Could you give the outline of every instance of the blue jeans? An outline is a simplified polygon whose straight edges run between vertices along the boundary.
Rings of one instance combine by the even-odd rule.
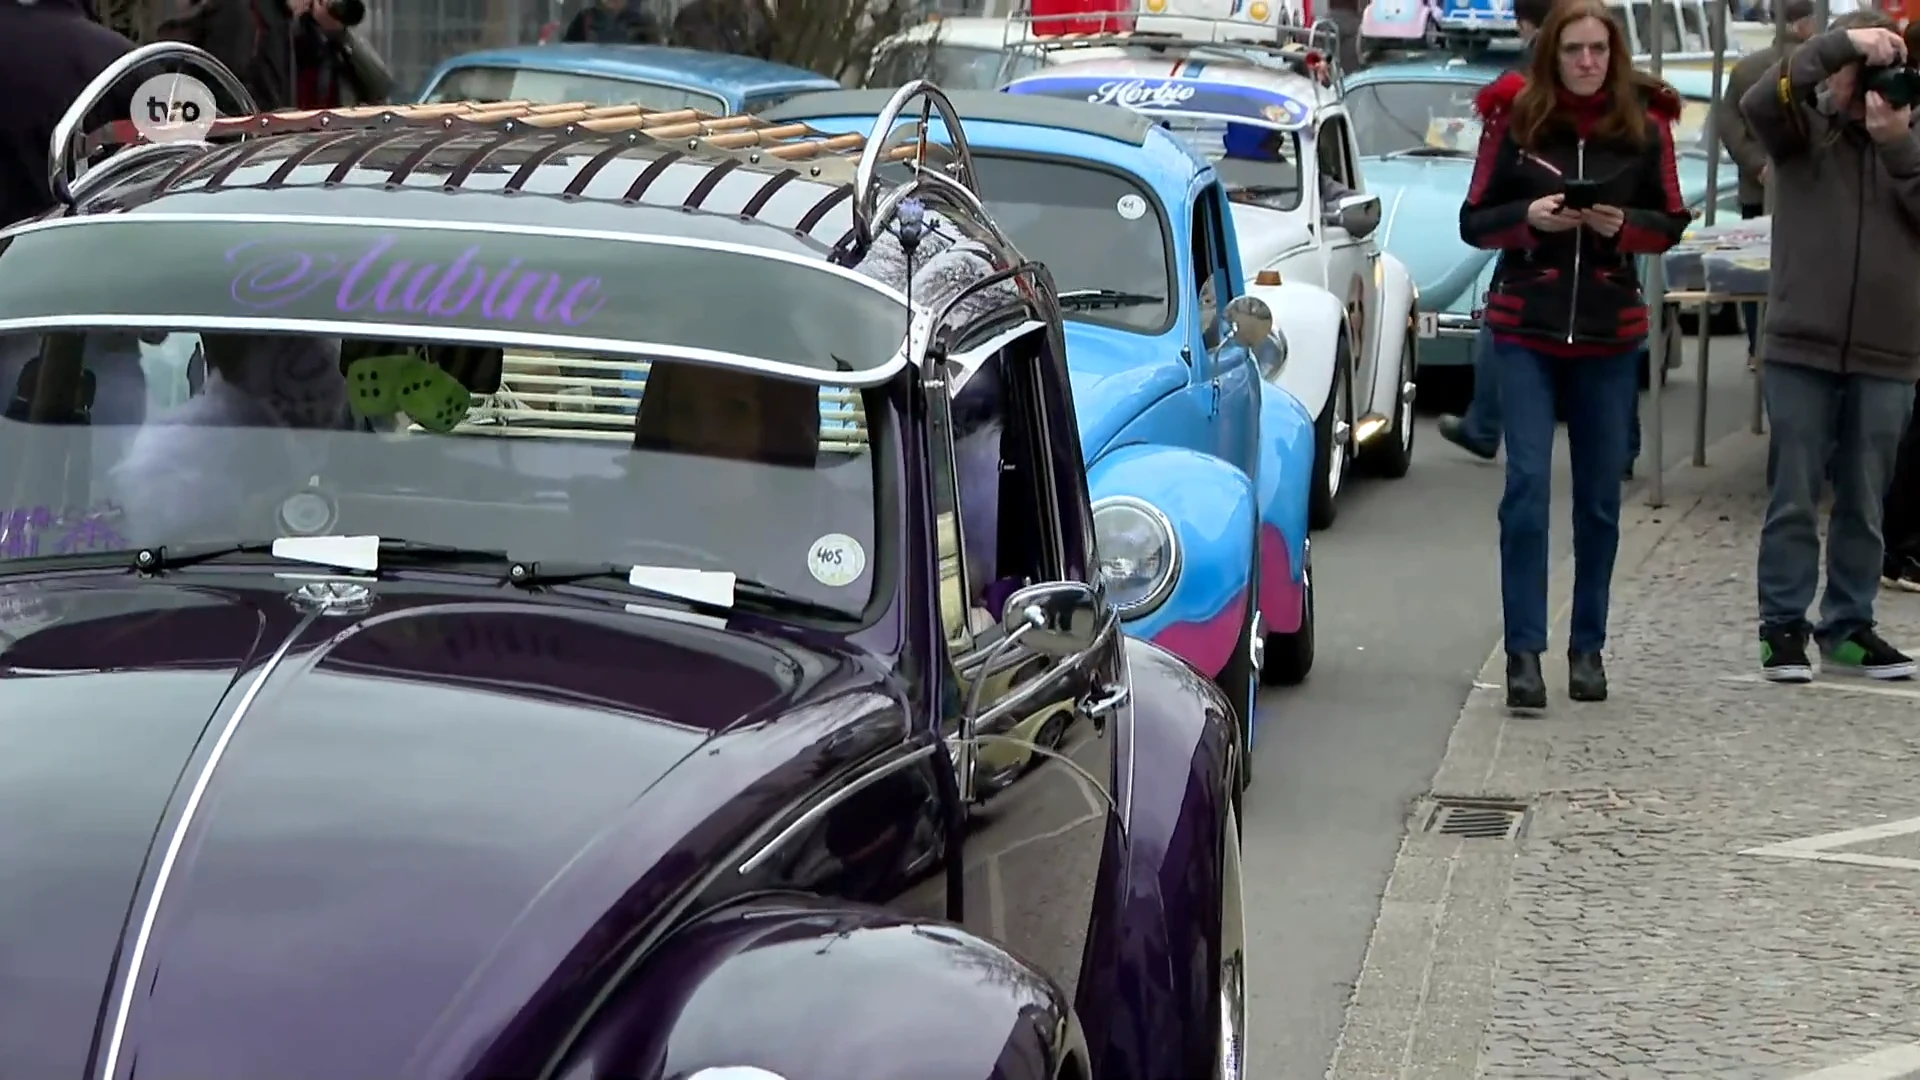
[[[1830,466],[1835,491],[1827,535],[1827,583],[1813,635],[1825,648],[1872,624],[1884,553],[1882,527],[1883,501],[1893,474],[1904,429],[1914,404],[1915,388],[1911,383],[1865,375],[1846,375],[1768,361],[1763,365],[1762,386],[1771,431],[1767,471],[1770,500],[1760,538],[1757,577],[1761,631],[1805,631],[1819,576],[1821,550],[1816,518],[1824,481]]]
[[[1622,489],[1637,404],[1637,350],[1606,357],[1558,358],[1518,344],[1496,343],[1499,390],[1505,413],[1506,483],[1499,510],[1502,597],[1506,647],[1509,652],[1544,653],[1548,634],[1549,526],[1557,400],[1566,417],[1572,474],[1572,520],[1575,570],[1569,646],[1574,652],[1599,652],[1605,645],[1611,580],[1618,543]]]
[[[1501,441],[1502,415],[1498,374],[1494,358],[1494,344],[1490,328],[1483,323],[1476,337],[1474,345],[1474,386],[1472,399],[1467,412],[1462,418],[1462,433],[1466,439],[1484,447],[1497,447]],[[1638,459],[1641,447],[1641,425],[1637,405],[1633,413],[1630,435],[1628,464]],[[1648,350],[1643,348],[1641,354],[1644,359]]]

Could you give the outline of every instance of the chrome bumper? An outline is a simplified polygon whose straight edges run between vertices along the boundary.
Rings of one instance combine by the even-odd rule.
[[[1476,315],[1464,315],[1449,313],[1441,313],[1436,318],[1436,331],[1435,336],[1439,338],[1470,339],[1478,335],[1481,325],[1481,319]]]

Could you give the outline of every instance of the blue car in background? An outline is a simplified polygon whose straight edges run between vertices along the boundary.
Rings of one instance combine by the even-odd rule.
[[[420,102],[528,100],[537,103],[586,102],[598,105],[635,105],[658,110],[693,109],[717,115],[758,113],[799,93],[838,88],[839,82],[804,69],[759,59],[666,46],[568,43],[495,49],[459,55],[444,62],[427,79]]]
[[[1312,664],[1314,608],[1307,529],[1308,494],[1314,465],[1314,416],[1274,381],[1286,360],[1286,344],[1264,302],[1247,296],[1225,190],[1213,169],[1156,121],[1129,110],[1055,98],[974,91],[953,93],[988,212],[1027,258],[1048,266],[1065,315],[1070,382],[1094,506],[1096,546],[1106,587],[1127,632],[1176,653],[1227,689],[1249,746],[1258,684],[1302,680]],[[844,91],[799,97],[764,114],[769,121],[805,121],[826,133],[869,132],[891,91]]]
[[[1492,52],[1465,57],[1437,53],[1403,56],[1348,75],[1344,95],[1357,142],[1366,188],[1383,199],[1380,245],[1407,265],[1418,288],[1422,370],[1470,363],[1482,305],[1493,271],[1495,253],[1469,247],[1459,237],[1456,222],[1470,183],[1481,128],[1473,102],[1478,91],[1509,69],[1513,56]],[[1682,194],[1698,214],[1707,202],[1707,162],[1702,140],[1711,115],[1710,73],[1680,70],[1666,73],[1685,101],[1675,134]],[[1719,215],[1737,216],[1737,176],[1724,155],[1717,179]],[[1733,310],[1715,313],[1715,332],[1732,332]],[[1675,334],[1684,328],[1670,319]]]

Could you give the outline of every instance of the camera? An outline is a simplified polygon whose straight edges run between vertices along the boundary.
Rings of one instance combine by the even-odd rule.
[[[1862,70],[1862,83],[1864,90],[1878,93],[1895,109],[1920,105],[1920,71],[1910,66],[1889,65],[1882,67],[1868,67]]]
[[[366,6],[363,0],[326,0],[324,6],[329,16],[343,27],[351,28],[359,25],[366,17]]]

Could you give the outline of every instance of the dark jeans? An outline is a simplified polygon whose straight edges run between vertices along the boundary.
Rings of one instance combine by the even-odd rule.
[[[1605,645],[1611,580],[1618,543],[1623,473],[1627,465],[1636,404],[1638,350],[1607,357],[1557,358],[1518,344],[1495,343],[1501,398],[1505,413],[1506,483],[1499,510],[1502,596],[1506,648],[1513,652],[1545,652],[1548,630],[1549,527],[1556,401],[1566,416],[1572,475],[1572,520],[1575,567],[1570,642],[1573,652],[1599,652]]]
[[[1771,431],[1767,471],[1770,498],[1760,539],[1757,576],[1761,630],[1804,630],[1818,583],[1821,554],[1817,515],[1824,480],[1830,465],[1835,491],[1827,537],[1827,582],[1814,635],[1825,648],[1870,625],[1883,567],[1882,506],[1915,396],[1913,384],[1874,376],[1838,374],[1795,365],[1765,362],[1761,383]]]
[[[1920,423],[1910,416],[1884,505],[1883,529],[1886,553],[1920,559]]]
[[[1744,326],[1749,346],[1749,357],[1758,357],[1759,319],[1759,304],[1752,302],[1745,302],[1740,305],[1741,322]],[[1764,205],[1741,203],[1740,209],[1742,220],[1748,220],[1762,216],[1765,212]],[[1704,326],[1701,333],[1707,332]]]
[[[1474,368],[1473,395],[1467,412],[1462,418],[1462,432],[1467,440],[1484,447],[1499,447],[1501,440],[1502,418],[1499,376],[1496,369],[1494,343],[1490,328],[1483,323],[1475,339],[1473,364]],[[1637,404],[1633,411],[1629,442],[1628,465],[1639,457],[1641,446],[1641,424]],[[1644,358],[1647,351],[1643,348],[1640,353]]]

